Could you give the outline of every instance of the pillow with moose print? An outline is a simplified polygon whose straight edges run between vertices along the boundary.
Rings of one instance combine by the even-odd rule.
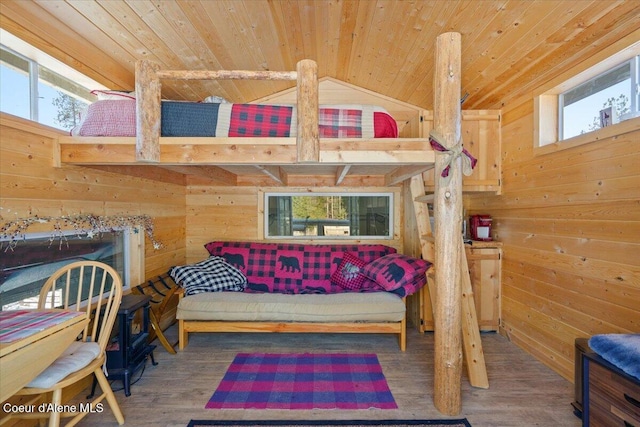
[[[384,256],[373,261],[362,268],[361,274],[376,282],[387,291],[393,291],[406,286],[412,286],[418,289],[426,283],[426,272],[432,264],[427,261],[401,254],[396,253]]]
[[[330,279],[332,284],[339,286],[345,289],[354,291],[361,289],[366,278],[366,277],[360,274],[362,269],[367,263],[350,252],[345,252],[341,262],[337,270],[331,275]]]

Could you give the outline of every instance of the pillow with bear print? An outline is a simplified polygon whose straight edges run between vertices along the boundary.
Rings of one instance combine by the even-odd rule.
[[[407,285],[416,283],[423,286],[426,282],[426,271],[430,268],[431,262],[401,254],[396,253],[384,256],[373,261],[362,268],[362,274],[380,285],[387,291],[393,291]]]

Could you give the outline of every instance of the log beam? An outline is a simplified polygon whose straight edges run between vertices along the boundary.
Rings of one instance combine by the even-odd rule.
[[[297,73],[292,71],[260,71],[238,70],[162,70],[157,73],[160,79],[187,80],[278,80],[291,81],[297,79]]]
[[[297,63],[297,161],[303,163],[318,162],[320,150],[319,145],[318,114],[319,110],[318,79],[318,72],[316,62],[312,60],[302,60]]]
[[[136,62],[135,68],[136,80],[136,115],[137,119],[136,126],[136,149],[135,154],[137,162],[150,162],[157,163],[160,159],[161,109],[161,85],[160,80],[157,74],[159,70],[159,65],[149,61],[140,60]]]
[[[435,363],[434,386],[434,403],[437,410],[446,415],[458,415],[461,410],[462,335],[460,265],[462,205],[462,183],[461,158],[456,158],[450,168],[448,181],[439,177],[446,166],[446,155],[437,155],[435,165],[435,197],[434,201],[435,219],[435,263],[436,305],[434,313]],[[461,34],[453,32],[441,34],[436,41],[436,51],[434,79],[434,128],[442,137],[441,143],[449,150],[460,142],[461,126],[460,96],[461,90]]]

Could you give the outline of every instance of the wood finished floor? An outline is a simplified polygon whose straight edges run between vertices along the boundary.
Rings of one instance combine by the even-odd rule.
[[[123,390],[115,393],[125,417],[125,426],[185,427],[190,419],[425,419],[467,418],[473,427],[545,426],[552,427],[578,427],[582,422],[572,414],[573,385],[498,334],[483,334],[482,338],[490,385],[489,389],[476,389],[470,386],[464,373],[462,383],[462,412],[456,417],[445,417],[435,409],[433,402],[433,334],[422,334],[411,328],[408,335],[407,351],[403,353],[399,351],[395,337],[388,335],[308,334],[192,334],[188,348],[171,356],[159,344],[155,352],[157,367],[148,363],[142,376],[131,388],[132,395],[125,398]],[[268,410],[209,410],[204,407],[235,355],[240,352],[262,352],[283,353],[306,352],[369,352],[377,354],[390,388],[399,407],[395,410],[310,410],[290,411]],[[78,425],[90,427],[117,426],[110,409],[106,406],[103,414],[90,414]],[[175,326],[168,330],[169,337],[177,335]],[[113,389],[121,388],[121,382],[113,382]]]

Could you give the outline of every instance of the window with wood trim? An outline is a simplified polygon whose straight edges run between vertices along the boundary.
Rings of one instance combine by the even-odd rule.
[[[534,142],[539,151],[546,152],[570,147],[637,130],[640,119],[640,41],[535,98],[534,107]]]
[[[0,111],[63,130],[69,130],[78,124],[87,105],[97,99],[90,91],[97,89],[104,89],[104,87],[78,72],[52,58],[4,30],[0,30],[2,37],[2,45],[0,45],[0,90],[2,94],[0,98]]]
[[[311,238],[341,239],[365,238],[390,239],[393,235],[393,193],[369,193],[349,194],[315,193],[311,194],[301,193],[265,193],[265,238],[283,238],[306,239]]]

